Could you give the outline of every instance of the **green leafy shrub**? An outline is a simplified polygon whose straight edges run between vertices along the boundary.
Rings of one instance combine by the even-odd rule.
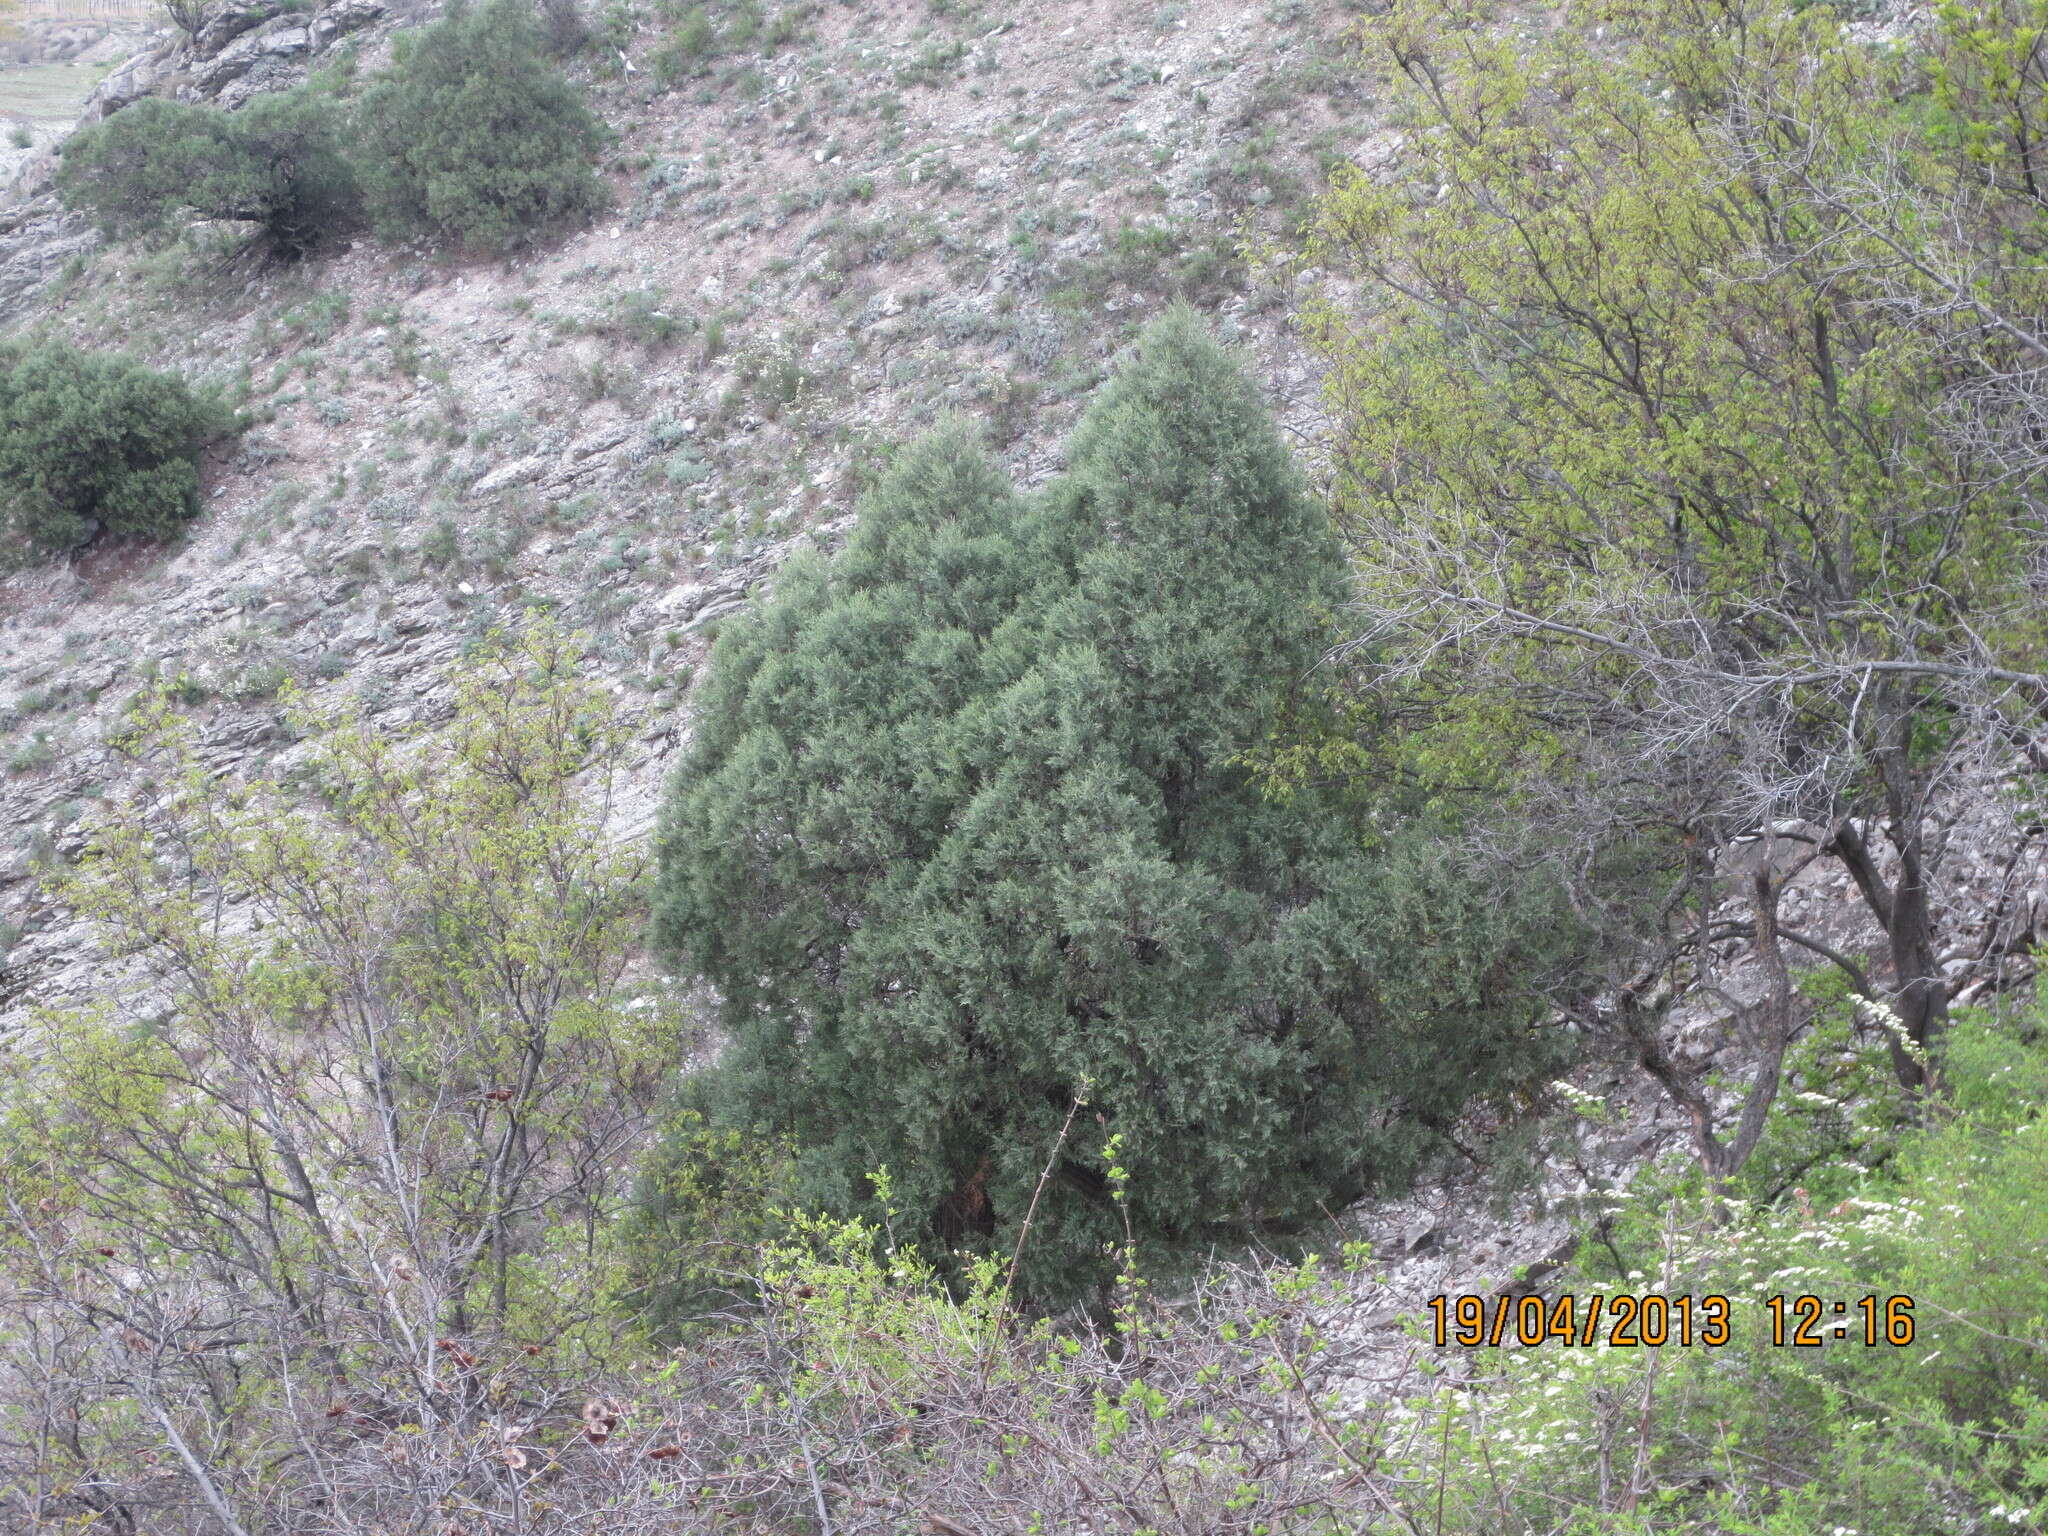
[[[2041,1119],[2048,1069],[2038,1010],[2020,1029],[1965,1015],[1955,1023],[1946,1064],[1952,1097],[1925,1106],[1926,1123],[1885,1139],[1878,1167],[1846,1170],[1847,1193],[1824,1202],[1803,1185],[1721,1220],[1698,1172],[1638,1181],[1617,1203],[1645,1244],[1629,1245],[1644,1267],[1603,1284],[1567,1274],[1558,1291],[1575,1295],[1582,1324],[1590,1296],[1602,1291],[1730,1298],[1730,1336],[1723,1346],[1669,1344],[1661,1348],[1545,1347],[1485,1352],[1490,1380],[1478,1394],[1453,1393],[1399,1407],[1385,1420],[1389,1438],[1410,1448],[1385,1469],[1395,1480],[1442,1493],[1445,1531],[1714,1532],[1735,1536],[1852,1531],[1862,1536],[1910,1536],[1929,1531],[2039,1530],[2048,1488],[2048,1365],[2042,1330],[2048,1307],[2048,1142]],[[1799,1315],[1788,1300],[1781,1342],[1767,1299],[1818,1296],[1827,1305],[1810,1341],[1798,1337]],[[1895,1297],[1910,1300],[1911,1343],[1886,1338]],[[1877,1344],[1868,1343],[1862,1297],[1876,1297]]]
[[[1456,2],[1396,0],[1360,29],[1408,145],[1398,176],[1343,167],[1312,221],[1307,258],[1352,280],[1315,318],[1338,435],[1332,470],[1386,671],[1422,680],[1433,716],[1430,772],[1449,785],[1514,781],[1580,911],[1608,902],[1625,966],[1675,974],[1696,962],[1704,912],[1749,908],[1737,921],[1762,934],[1772,893],[1731,850],[1755,829],[1805,819],[1825,829],[1814,850],[1847,876],[1887,938],[1890,995],[1906,1026],[1893,1068],[1907,1087],[1923,1076],[1907,1045],[1938,1057],[1947,992],[1939,958],[1957,942],[1932,817],[1952,773],[2005,739],[2014,677],[2035,686],[2048,641],[2033,575],[2041,518],[2029,487],[2048,472],[2037,320],[2046,308],[2037,176],[2048,90],[2038,8],[2012,0],[1934,9],[1923,48],[1869,47],[1842,7],[1781,0],[1738,6],[1647,0],[1579,7],[1557,26],[1515,32]],[[1665,894],[1643,904],[1601,889],[1616,843],[1650,854]],[[1906,876],[1887,886],[1858,828],[1881,820]],[[1669,1058],[1625,1006],[1616,1026],[1632,1055]]]
[[[1186,311],[1150,331],[1137,359],[1093,406],[1071,446],[1071,473],[1038,500],[1020,498],[962,429],[949,429],[903,453],[840,559],[797,564],[719,644],[696,740],[666,807],[657,937],[719,987],[733,1044],[701,1102],[726,1124],[792,1136],[800,1198],[825,1211],[877,1218],[870,1169],[887,1164],[914,1235],[935,1256],[960,1247],[1007,1250],[1049,1164],[1021,1284],[1040,1296],[1071,1294],[1106,1273],[1103,1244],[1132,1227],[1148,1252],[1303,1224],[1413,1166],[1444,1116],[1536,1062],[1513,977],[1529,932],[1512,892],[1472,889],[1445,873],[1413,827],[1391,824],[1368,855],[1351,809],[1306,789],[1285,802],[1262,795],[1242,759],[1274,729],[1328,640],[1327,611],[1343,597],[1342,553],[1321,509],[1306,496],[1257,392]],[[1112,1134],[1140,1197],[1119,1205],[1099,1146]],[[1061,1144],[1061,1125],[1078,1098],[1089,1105],[1090,1145]]]
[[[655,76],[661,86],[672,88],[684,79],[704,75],[721,56],[736,53],[773,54],[801,36],[812,8],[804,4],[789,5],[770,16],[756,0],[740,0],[737,4],[695,5],[683,13],[673,33],[650,57]],[[733,78],[744,87],[745,73]]]
[[[678,315],[664,288],[649,286],[634,289],[616,295],[608,301],[606,313],[597,328],[604,334],[615,339],[634,341],[649,347],[663,346],[675,340],[686,328],[686,319]]]
[[[654,52],[652,63],[657,79],[665,85],[672,85],[684,78],[702,73],[718,49],[717,30],[707,10],[699,5],[687,13],[667,42]]]
[[[304,256],[357,221],[361,198],[348,157],[341,109],[332,95],[315,85],[257,97],[236,113],[149,96],[73,137],[65,146],[56,185],[67,205],[89,211],[110,235],[163,236],[191,217],[255,223],[272,253],[286,259]]]
[[[278,323],[288,333],[315,346],[323,345],[348,323],[352,311],[347,293],[337,290],[318,293],[281,315]]]
[[[793,1167],[789,1149],[783,1142],[716,1125],[694,1101],[703,1096],[695,1083],[686,1084],[636,1182],[633,1205],[624,1229],[627,1264],[621,1301],[627,1309],[671,1326],[754,1289],[761,1244],[787,1236]]]
[[[461,6],[408,40],[393,67],[363,94],[359,114],[363,177],[376,226],[388,234],[424,236],[484,249],[501,249],[529,240],[546,229],[584,219],[606,206],[610,197],[594,170],[606,133],[577,88],[548,60],[540,32],[523,0],[493,0],[477,9]]]
[[[436,568],[449,566],[461,558],[462,548],[460,532],[454,519],[443,515],[420,538],[420,557],[423,565]]]
[[[72,549],[101,534],[118,539],[165,539],[199,511],[198,453],[206,442],[229,430],[234,420],[213,391],[195,390],[176,375],[151,369],[123,356],[87,352],[57,341],[0,348],[0,525],[9,561]]]
[[[39,771],[52,765],[57,759],[57,749],[50,741],[47,729],[37,729],[31,738],[21,743],[10,756],[7,765],[9,772],[24,774]]]

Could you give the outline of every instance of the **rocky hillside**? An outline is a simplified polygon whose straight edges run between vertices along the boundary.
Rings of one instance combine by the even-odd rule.
[[[610,16],[584,67],[610,128],[614,212],[577,236],[501,264],[474,264],[371,243],[295,269],[256,265],[230,228],[164,251],[105,246],[51,199],[47,152],[25,165],[0,228],[0,297],[15,332],[42,329],[237,386],[261,423],[208,471],[206,515],[172,553],[104,550],[0,584],[0,915],[9,944],[0,1033],[37,1001],[80,995],[103,973],[88,940],[44,894],[43,873],[80,849],[98,806],[121,793],[127,767],[106,739],[136,689],[169,677],[197,704],[211,758],[230,773],[293,750],[276,695],[285,682],[355,697],[379,719],[434,719],[442,664],[468,642],[537,605],[591,631],[597,665],[643,730],[619,832],[644,830],[711,630],[797,541],[840,533],[866,474],[894,444],[948,411],[975,416],[1027,480],[1053,469],[1055,442],[1136,326],[1177,296],[1196,302],[1257,356],[1283,418],[1308,443],[1316,429],[1316,384],[1290,333],[1287,289],[1246,262],[1245,244],[1283,233],[1328,156],[1357,154],[1374,136],[1373,101],[1344,59],[1341,7],[1282,2],[1260,10],[1196,0],[1159,6],[1046,5],[1017,16],[963,5],[792,6],[761,48],[664,57],[668,27]],[[310,12],[247,0],[186,39],[167,32],[108,77],[86,109],[95,119],[148,92],[233,105],[325,66],[373,68],[422,8],[343,0]]]
[[[207,513],[175,551],[104,549],[0,583],[0,1038],[23,1028],[36,1004],[120,991],[120,968],[46,891],[47,872],[82,849],[98,810],[124,793],[131,767],[108,740],[138,689],[174,678],[223,774],[289,759],[296,747],[278,697],[287,680],[395,724],[441,718],[447,660],[497,626],[544,607],[592,634],[591,658],[640,736],[617,809],[619,837],[644,835],[671,755],[687,732],[689,687],[717,624],[801,542],[842,536],[866,478],[895,444],[949,411],[976,417],[1026,482],[1052,473],[1059,440],[1136,327],[1176,297],[1193,301],[1256,358],[1281,419],[1312,454],[1320,423],[1316,378],[1291,329],[1301,275],[1261,268],[1245,254],[1283,235],[1332,156],[1378,161],[1399,149],[1343,47],[1344,7],[1285,0],[1255,11],[1212,0],[1107,9],[1069,1],[1012,16],[955,4],[797,5],[773,46],[677,63],[656,23],[614,21],[582,64],[616,140],[606,164],[616,207],[590,229],[505,263],[473,263],[371,243],[295,269],[257,264],[227,228],[163,252],[105,245],[50,195],[51,153],[31,154],[0,217],[0,300],[16,333],[42,329],[235,385],[260,423],[208,469]],[[1678,1118],[1637,1080],[1602,1070],[1587,1085],[1634,1112],[1553,1146],[1531,1194],[1503,1214],[1480,1178],[1438,1185],[1361,1217],[1388,1263],[1347,1323],[1363,1352],[1359,1384],[1405,1366],[1374,1342],[1395,1318],[1459,1274],[1496,1283],[1555,1248],[1573,1211],[1682,1138]],[[89,121],[152,92],[235,105],[327,66],[374,68],[425,8],[346,0],[310,12],[245,0],[189,38],[160,32],[97,89]],[[1967,938],[1949,956],[1953,993],[1979,998],[2025,979],[2027,946],[2048,937],[2048,879],[2037,838],[2013,843],[2009,817],[1960,815]],[[1853,950],[1876,942],[1845,878],[1814,869],[1789,897],[1809,928]],[[1721,1005],[1704,1001],[1683,1013],[1678,1049],[1700,1067],[1740,1068]]]

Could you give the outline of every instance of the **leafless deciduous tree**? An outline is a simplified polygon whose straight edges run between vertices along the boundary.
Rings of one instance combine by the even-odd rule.
[[[219,0],[161,0],[162,10],[171,23],[190,38],[195,37],[220,10]]]

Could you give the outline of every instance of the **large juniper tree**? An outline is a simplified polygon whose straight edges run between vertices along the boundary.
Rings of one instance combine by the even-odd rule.
[[[1142,1239],[1177,1241],[1298,1224],[1411,1163],[1442,1116],[1519,1064],[1512,906],[1438,878],[1407,835],[1381,835],[1369,854],[1356,819],[1311,793],[1265,799],[1244,764],[1293,700],[1307,697],[1343,586],[1344,557],[1321,508],[1307,496],[1255,389],[1185,312],[1157,325],[1082,422],[1065,476],[1035,501],[1020,497],[959,427],[907,450],[837,559],[802,562],[719,642],[696,735],[665,809],[656,936],[719,987],[732,1044],[698,1094],[715,1113],[791,1137],[804,1199],[846,1211],[873,1201],[872,1171],[887,1165],[897,1209],[940,1246],[1010,1244],[1076,1097],[1088,1104],[1055,1158],[1027,1254],[1026,1283],[1052,1293],[1095,1273],[1103,1241],[1123,1234],[1103,1148],[1113,1136],[1132,1182],[1127,1209]]]

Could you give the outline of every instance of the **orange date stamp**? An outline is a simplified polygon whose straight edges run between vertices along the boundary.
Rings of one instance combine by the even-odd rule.
[[[1558,1344],[1588,1347],[1603,1343],[1616,1348],[1679,1346],[1721,1347],[1731,1343],[1733,1307],[1728,1295],[1592,1294],[1577,1296],[1568,1293],[1551,1298],[1534,1295],[1437,1295],[1427,1301],[1436,1346],[1469,1348]],[[1780,1294],[1762,1300],[1773,1346],[1811,1348],[1833,1341],[1904,1347],[1914,1341],[1913,1301],[1910,1297],[1869,1295],[1844,1301]]]
[[[1613,1347],[1658,1347],[1668,1343],[1719,1347],[1731,1341],[1731,1305],[1727,1296],[1592,1294],[1581,1298],[1568,1293],[1552,1298],[1521,1296],[1438,1295],[1428,1300],[1437,1346],[1498,1347],[1514,1342],[1530,1348],[1550,1342],[1588,1347],[1604,1342]]]

